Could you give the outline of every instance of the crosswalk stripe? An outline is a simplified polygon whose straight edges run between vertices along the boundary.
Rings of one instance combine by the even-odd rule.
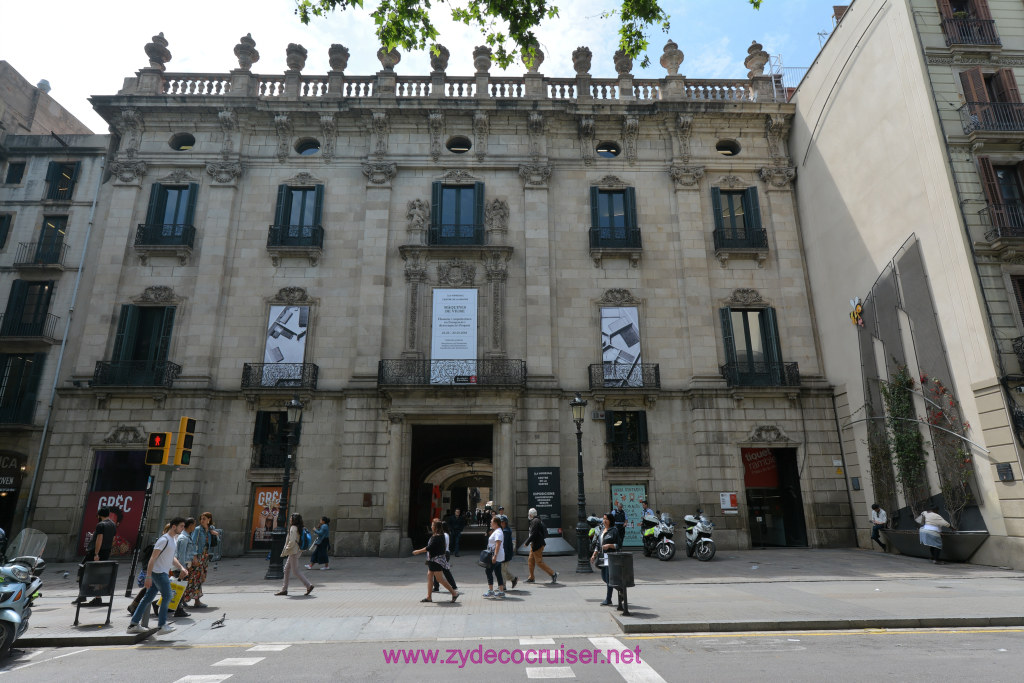
[[[183,677],[175,681],[174,683],[219,683],[231,677],[233,674],[226,674],[222,675],[191,675]]]
[[[252,666],[264,660],[264,657],[252,657],[250,658],[227,658],[210,665],[213,666]]]
[[[666,683],[665,679],[660,676],[652,667],[641,659],[640,663],[633,663],[629,664],[610,662],[627,683]],[[615,638],[605,637],[603,638],[589,638],[590,642],[596,647],[606,652],[610,650],[624,651],[630,649]]]
[[[519,642],[521,646],[548,645],[553,645],[555,641],[551,638],[520,638]]]
[[[290,644],[263,644],[261,645],[256,645],[247,649],[246,651],[251,652],[263,651],[264,652],[277,652],[282,651],[290,647]]]
[[[532,679],[536,678],[540,679],[557,678],[575,678],[575,675],[570,667],[526,667],[527,677]]]

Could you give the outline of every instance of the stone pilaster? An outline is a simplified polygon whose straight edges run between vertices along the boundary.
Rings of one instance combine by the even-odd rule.
[[[537,164],[520,166],[520,175],[524,183],[524,245],[524,258],[527,271],[531,274],[530,281],[526,286],[526,334],[527,364],[530,384],[554,382],[552,332],[554,328],[552,301],[551,241],[549,237],[549,195],[548,182],[551,172],[550,166]]]
[[[398,557],[402,539],[401,508],[403,472],[404,435],[405,415],[392,412],[387,414],[388,420],[388,439],[385,452],[386,458],[386,479],[387,485],[384,504],[384,524],[380,539],[380,557]]]

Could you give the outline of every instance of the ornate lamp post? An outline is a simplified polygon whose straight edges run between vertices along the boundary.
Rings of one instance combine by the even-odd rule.
[[[278,515],[277,524],[271,533],[271,544],[269,565],[264,580],[278,580],[283,579],[283,559],[281,555],[287,535],[288,515],[288,499],[292,458],[297,446],[297,431],[301,422],[302,411],[304,407],[298,396],[294,396],[286,405],[289,428],[289,446],[284,466],[283,483]]]
[[[586,521],[586,508],[584,486],[584,476],[582,454],[582,429],[587,401],[577,392],[569,404],[572,411],[572,417],[576,427],[578,466],[578,519],[576,528],[577,540],[578,561],[576,573],[592,573],[593,570],[589,562],[588,546],[589,526]]]

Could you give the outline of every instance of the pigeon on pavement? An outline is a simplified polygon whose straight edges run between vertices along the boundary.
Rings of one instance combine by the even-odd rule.
[[[217,628],[225,626],[226,612],[220,618],[216,620],[211,624],[211,628]]]

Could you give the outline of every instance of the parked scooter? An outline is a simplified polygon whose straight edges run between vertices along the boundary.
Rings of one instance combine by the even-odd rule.
[[[684,518],[686,538],[686,552],[688,557],[696,556],[699,561],[709,561],[714,557],[716,550],[715,544],[711,537],[714,524],[704,515],[702,509],[697,509],[697,516],[687,515]]]
[[[663,561],[670,561],[674,556],[676,548],[673,540],[674,528],[671,518],[667,513],[660,513],[660,518],[653,516],[647,516],[642,519],[641,523],[644,555],[648,557],[652,555]]]
[[[28,629],[32,606],[42,582],[40,575],[45,568],[45,562],[41,556],[45,548],[47,537],[45,533],[32,529],[24,529],[15,538],[8,548],[0,553],[0,645],[0,660],[7,657],[15,641]],[[1,548],[6,537],[0,543]]]

